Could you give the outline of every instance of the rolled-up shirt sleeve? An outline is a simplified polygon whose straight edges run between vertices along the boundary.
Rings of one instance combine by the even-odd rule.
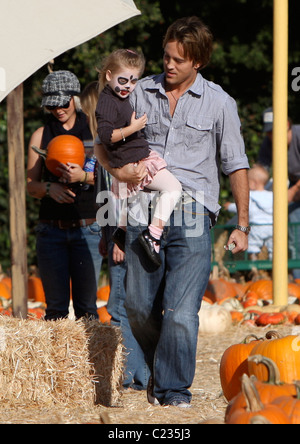
[[[241,131],[241,123],[238,114],[236,103],[231,97],[228,97],[220,114],[217,124],[217,140],[219,148],[222,170],[224,174],[228,175],[240,169],[249,169],[249,164],[245,150],[245,146]]]

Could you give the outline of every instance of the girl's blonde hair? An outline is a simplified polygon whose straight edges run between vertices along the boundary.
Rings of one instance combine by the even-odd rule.
[[[93,81],[86,86],[82,92],[80,97],[82,110],[87,117],[89,126],[94,139],[97,134],[97,124],[95,114],[97,104],[99,95],[99,86],[98,81]]]
[[[100,91],[106,86],[107,82],[106,77],[106,73],[109,69],[112,73],[120,71],[120,69],[125,68],[134,68],[139,70],[139,77],[143,74],[145,67],[145,59],[143,54],[137,52],[132,50],[126,49],[118,49],[114,51],[103,61],[102,68],[98,70],[99,74],[99,85]]]

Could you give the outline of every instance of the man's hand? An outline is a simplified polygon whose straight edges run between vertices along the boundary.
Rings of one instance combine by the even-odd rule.
[[[229,246],[234,243],[235,245],[234,249],[230,251],[234,254],[246,251],[248,248],[248,235],[239,230],[235,229],[231,234],[229,238],[226,247],[225,245],[226,250],[230,250]]]
[[[134,164],[128,164],[124,166],[121,168],[115,168],[110,170],[111,174],[121,182],[130,183],[137,185],[142,181],[147,174],[147,169],[143,161],[138,162],[140,163]]]

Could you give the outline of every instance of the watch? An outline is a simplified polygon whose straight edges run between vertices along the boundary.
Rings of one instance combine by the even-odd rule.
[[[251,229],[251,227],[250,226],[246,227],[240,225],[236,225],[235,228],[238,230],[244,232],[247,236],[250,233]]]

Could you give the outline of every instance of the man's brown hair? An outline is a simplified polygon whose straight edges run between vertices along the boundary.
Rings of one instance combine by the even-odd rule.
[[[209,63],[213,48],[213,37],[211,32],[207,26],[196,16],[187,17],[176,20],[168,29],[163,41],[163,47],[165,48],[166,44],[171,41],[175,41],[182,45],[184,57],[192,60],[194,64],[200,63],[199,70],[204,68]]]

